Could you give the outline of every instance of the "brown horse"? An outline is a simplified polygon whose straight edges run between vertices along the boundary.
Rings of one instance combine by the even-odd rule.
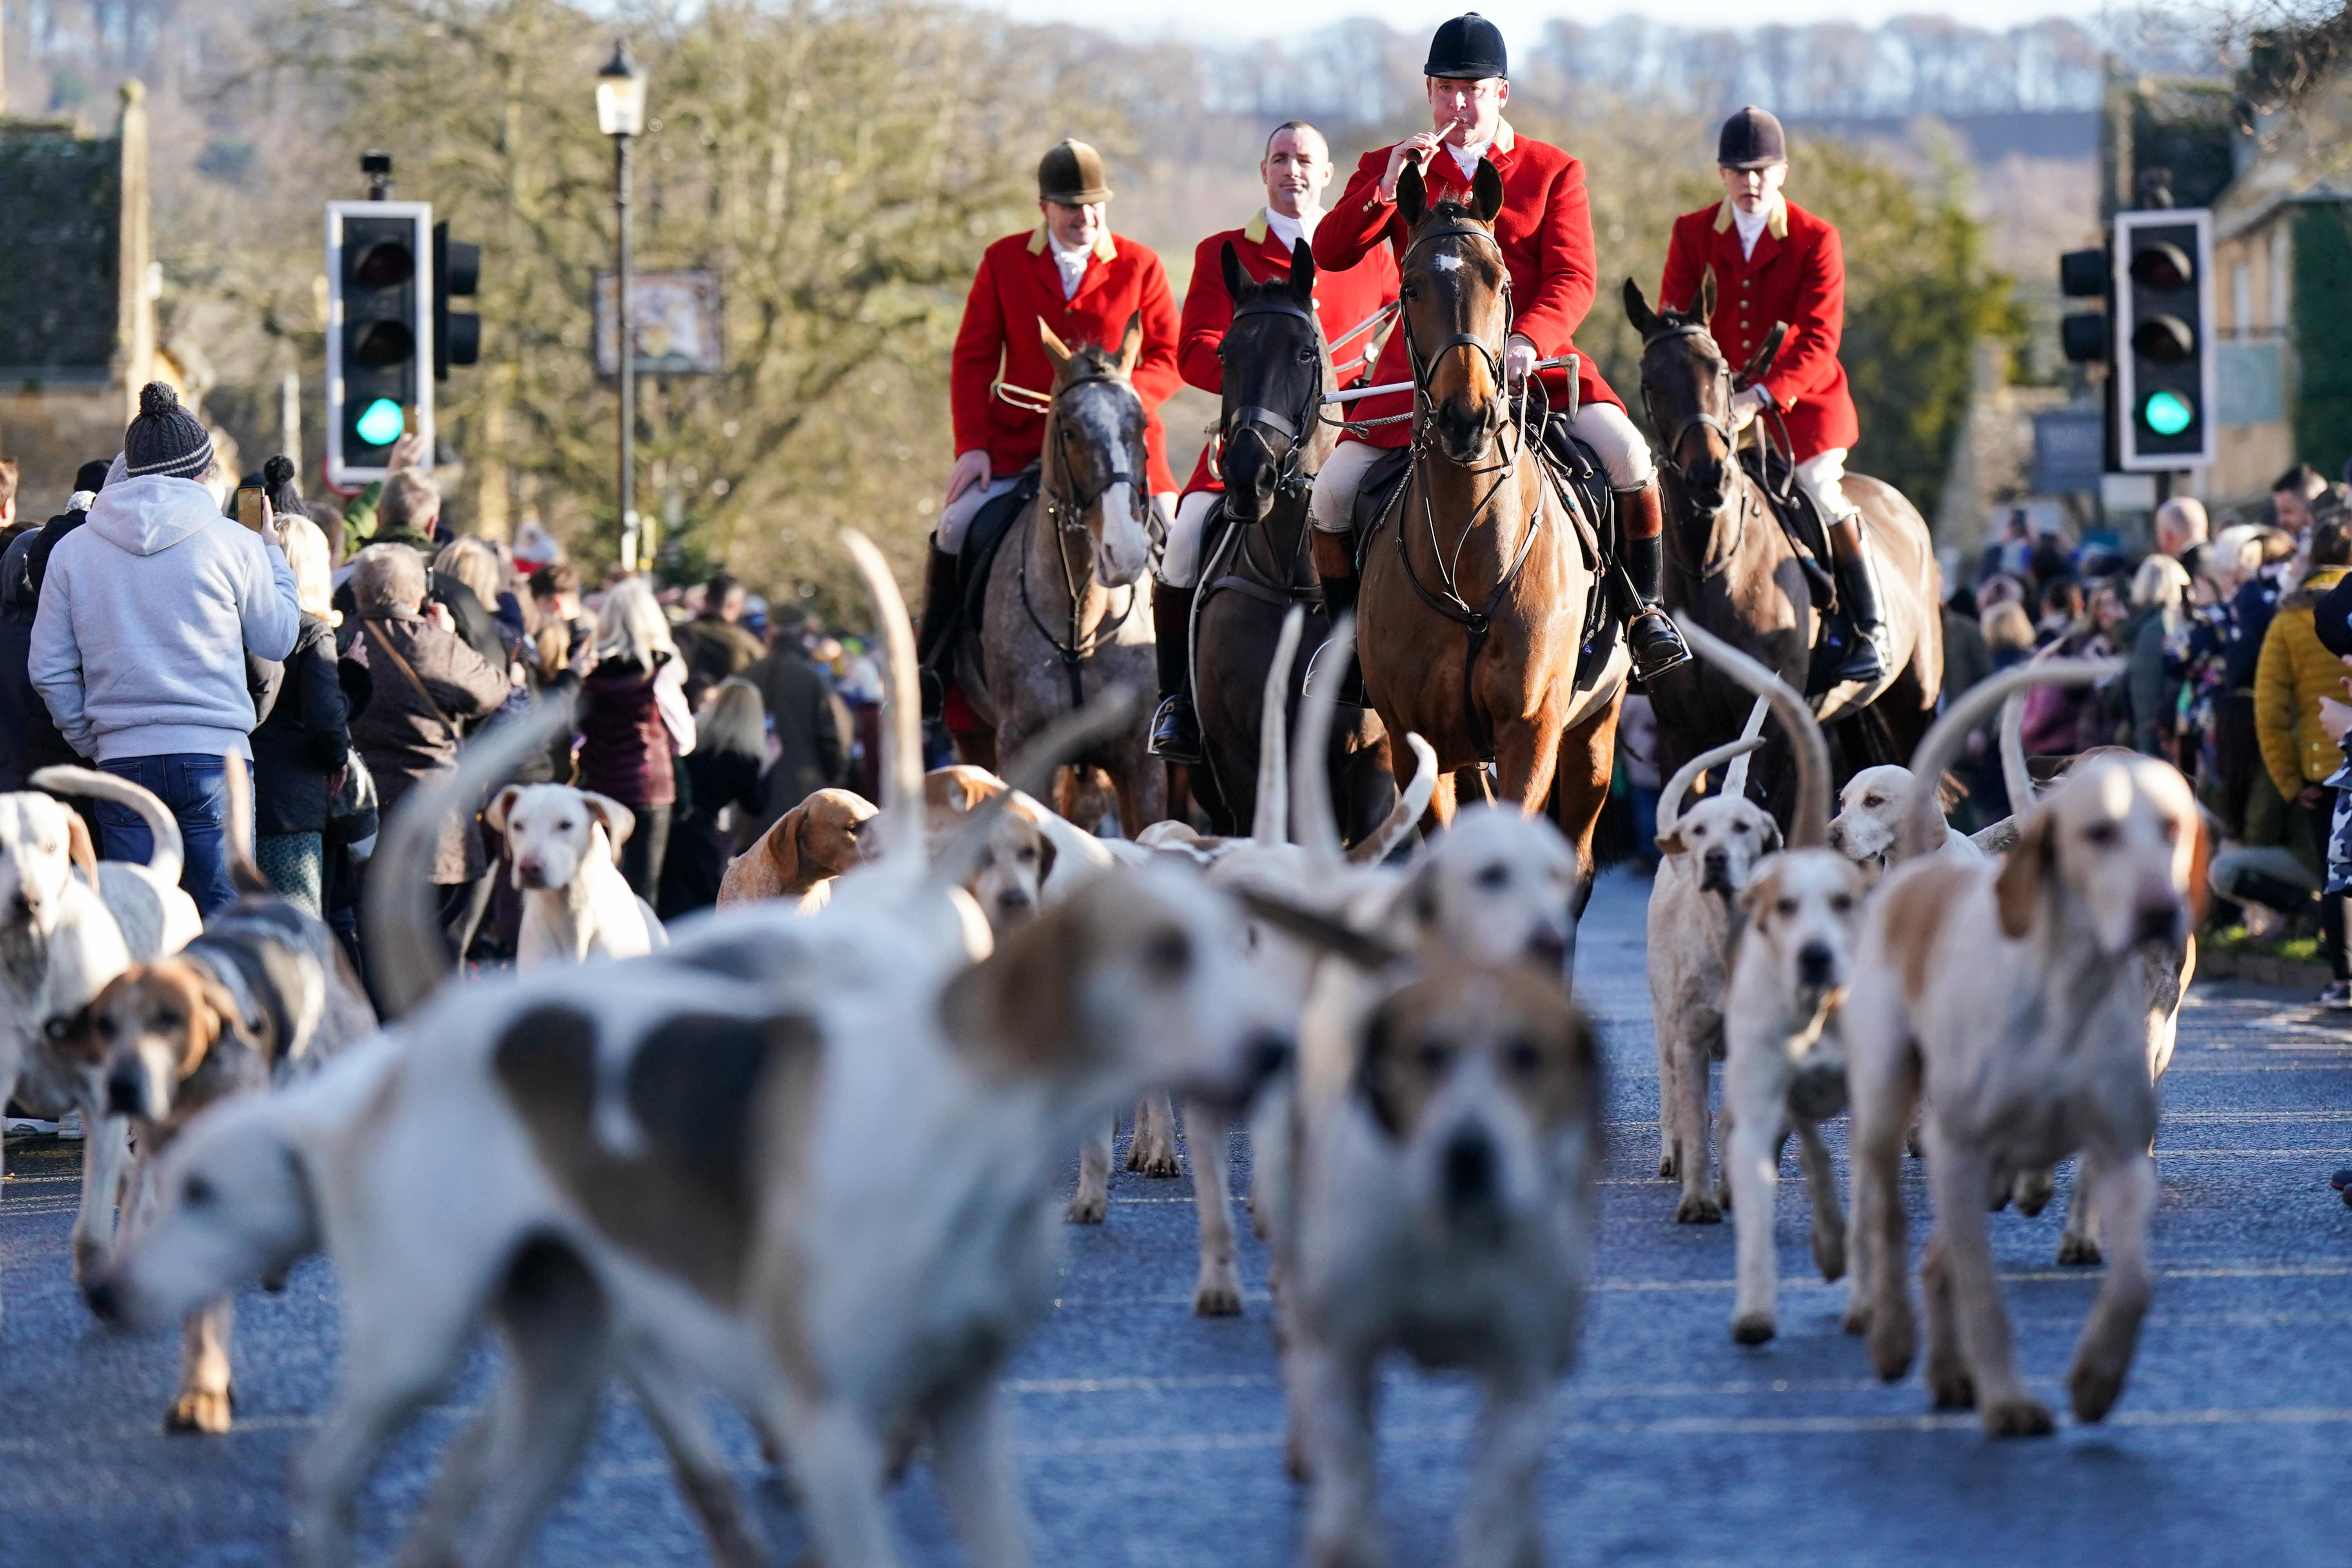
[[[1491,757],[1501,795],[1535,816],[1556,790],[1558,820],[1590,882],[1592,830],[1607,795],[1628,658],[1619,642],[1578,689],[1579,656],[1594,595],[1604,591],[1586,553],[1575,502],[1551,483],[1532,430],[1506,388],[1501,362],[1510,321],[1507,272],[1491,225],[1504,200],[1499,174],[1482,160],[1468,204],[1429,203],[1417,170],[1409,166],[1398,181],[1398,203],[1411,236],[1401,263],[1402,323],[1415,376],[1410,469],[1401,493],[1363,542],[1360,595],[1363,683],[1390,735],[1418,732],[1434,745],[1445,773],[1467,771],[1482,794]],[[1431,813],[1442,826],[1454,812],[1456,779],[1442,776]]]
[[[1780,525],[1763,489],[1736,457],[1729,405],[1738,377],[1706,327],[1715,302],[1715,278],[1708,272],[1693,312],[1654,311],[1631,279],[1623,286],[1627,315],[1643,339],[1642,384],[1667,507],[1665,604],[1803,691],[1822,616],[1822,587]],[[1849,473],[1844,493],[1858,509],[1877,564],[1884,616],[1893,650],[1888,673],[1871,685],[1844,682],[1811,700],[1818,719],[1836,742],[1836,786],[1864,765],[1907,762],[1935,715],[1943,672],[1937,569],[1926,521],[1903,495],[1879,479]],[[1704,661],[1694,660],[1658,679],[1651,691],[1660,728],[1660,767],[1666,772],[1738,733],[1752,702],[1752,695]],[[1785,824],[1794,801],[1788,738],[1775,735],[1753,775]],[[1747,368],[1747,379],[1761,378],[1761,364]]]
[[[1037,497],[1022,511],[991,568],[981,632],[966,632],[957,651],[958,679],[981,730],[955,736],[960,754],[982,766],[1015,753],[1050,722],[1115,683],[1145,691],[1154,680],[1154,640],[1149,594],[1143,583],[1150,551],[1144,408],[1130,379],[1141,346],[1141,323],[1131,320],[1117,356],[1093,344],[1070,349],[1041,321],[1040,336],[1056,368],[1046,416]],[[1133,721],[1074,760],[1078,767],[1099,767],[1111,777],[1123,832],[1131,838],[1165,815],[1165,770],[1147,753],[1148,710],[1139,709]],[[1066,768],[1057,782],[1055,807],[1069,816],[1076,782]]]
[[[1337,381],[1312,300],[1316,271],[1310,252],[1299,247],[1287,279],[1258,285],[1245,276],[1230,243],[1222,258],[1234,315],[1219,351],[1223,361],[1220,468],[1228,531],[1203,568],[1193,616],[1194,682],[1205,763],[1191,772],[1191,788],[1219,835],[1247,834],[1255,819],[1265,681],[1290,605],[1305,606],[1305,646],[1319,647],[1329,631],[1307,542],[1307,505],[1313,476],[1331,450],[1337,428],[1322,416],[1321,401]],[[1351,710],[1331,734],[1327,770],[1340,831],[1351,844],[1377,829],[1395,800],[1389,739],[1369,710]],[[1307,663],[1301,659],[1290,675],[1288,704],[1297,711]]]

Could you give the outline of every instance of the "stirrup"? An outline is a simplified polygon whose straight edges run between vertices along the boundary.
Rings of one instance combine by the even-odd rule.
[[[1339,682],[1335,700],[1339,706],[1367,708],[1370,705],[1362,682],[1362,668],[1360,657],[1349,657],[1346,661],[1344,673]],[[1328,640],[1317,646],[1311,656],[1302,683],[1302,689],[1313,689],[1318,665],[1335,645]]]
[[[1883,625],[1866,629],[1859,626],[1853,626],[1852,643],[1832,678],[1838,683],[1854,682],[1867,684],[1876,682],[1887,674],[1889,666],[1883,642],[1885,632]]]
[[[1191,702],[1182,694],[1172,694],[1163,699],[1155,711],[1150,727],[1148,746],[1149,752],[1165,762],[1194,765],[1202,762],[1202,743],[1196,715]]]
[[[1634,679],[1646,682],[1689,661],[1692,657],[1679,630],[1659,606],[1646,604],[1636,612],[1627,626],[1627,640],[1633,660]]]

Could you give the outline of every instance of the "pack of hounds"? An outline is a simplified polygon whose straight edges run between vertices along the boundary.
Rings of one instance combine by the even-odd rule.
[[[720,1454],[706,1402],[730,1401],[761,1431],[826,1564],[896,1563],[886,1492],[919,1450],[971,1562],[1026,1564],[1028,1530],[997,1376],[1052,1296],[1060,1223],[1104,1223],[1115,1117],[1134,1107],[1133,1166],[1174,1171],[1181,1104],[1199,1198],[1198,1313],[1241,1311],[1225,1131],[1245,1120],[1255,1153],[1247,1216],[1267,1245],[1309,1563],[1381,1563],[1372,1389],[1384,1354],[1473,1373],[1486,1398],[1456,1556],[1492,1568],[1536,1563],[1540,1464],[1581,1329],[1602,1152],[1601,1048],[1570,990],[1580,869],[1545,821],[1486,807],[1408,848],[1435,780],[1430,748],[1382,828],[1343,851],[1319,769],[1286,776],[1286,756],[1323,756],[1337,679],[1318,668],[1291,738],[1282,695],[1299,637],[1295,613],[1269,678],[1264,770],[1250,837],[1209,840],[1166,823],[1130,844],[1086,835],[1036,804],[1055,769],[1126,716],[1121,693],[1090,701],[995,775],[963,766],[922,775],[913,692],[890,693],[881,804],[820,791],[731,866],[719,909],[666,932],[614,869],[627,812],[560,785],[494,797],[528,913],[515,973],[453,982],[417,867],[436,823],[566,720],[556,709],[488,736],[387,826],[370,886],[371,960],[393,1020],[380,1026],[330,934],[240,868],[241,902],[198,930],[169,812],[104,774],[53,769],[37,784],[131,804],[154,828],[152,865],[98,862],[78,816],[47,794],[0,795],[0,1092],[89,1119],[73,1268],[95,1314],[128,1331],[182,1327],[185,1349],[166,1425],[215,1434],[231,1426],[230,1301],[319,1252],[332,1263],[345,1336],[335,1398],[289,1481],[295,1559],[312,1568],[352,1560],[355,1497],[393,1439],[442,1393],[487,1325],[509,1352],[498,1394],[451,1442],[402,1549],[413,1563],[514,1563],[591,1440],[609,1378],[626,1382],[722,1564],[772,1558]],[[2054,1165],[2081,1155],[2063,1258],[2108,1264],[2068,1383],[2076,1416],[2097,1421],[2119,1395],[2148,1298],[2156,1093],[2189,957],[2201,828],[2186,784],[2159,762],[2088,755],[2015,819],[2005,859],[1947,832],[1934,795],[1895,768],[1857,775],[1831,822],[1825,744],[1801,699],[1737,652],[1686,626],[1691,642],[1759,695],[1749,734],[1685,769],[1663,803],[1649,954],[1662,1075],[1660,1175],[1681,1182],[1680,1221],[1736,1220],[1740,1342],[1774,1333],[1773,1189],[1783,1143],[1797,1135],[1822,1276],[1852,1279],[1848,1321],[1883,1378],[1905,1375],[1916,1341],[1899,1176],[1906,1140],[1924,1156],[1937,1222],[1921,1263],[1930,1395],[2003,1436],[2049,1431],[2053,1416],[2021,1388],[1987,1241],[1988,1207],[2047,1202]],[[1756,746],[1768,711],[1797,745],[1800,801],[1788,837],[1733,784],[1684,809],[1693,781]],[[1937,780],[1962,736],[2031,681],[2095,679],[2104,665],[2045,661],[1972,690],[1924,742],[1916,775]],[[912,672],[911,631],[880,556],[851,534],[897,673]],[[1852,1230],[1821,1127],[1850,1114]],[[1723,1110],[1709,1129],[1710,1065],[1720,1059]],[[1078,1184],[1055,1213],[1073,1146]]]

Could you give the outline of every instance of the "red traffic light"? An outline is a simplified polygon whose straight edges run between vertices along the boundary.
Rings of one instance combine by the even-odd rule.
[[[2178,246],[2166,242],[2157,242],[2141,247],[2133,255],[2129,268],[2131,278],[2143,288],[2163,290],[2184,289],[2195,279],[2195,268],[2187,253]]]

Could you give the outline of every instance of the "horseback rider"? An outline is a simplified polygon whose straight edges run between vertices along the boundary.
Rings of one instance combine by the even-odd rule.
[[[1734,393],[1731,406],[1735,434],[1771,410],[1786,432],[1795,482],[1810,499],[1828,535],[1844,605],[1857,634],[1834,679],[1874,683],[1894,666],[1861,514],[1843,492],[1843,462],[1859,432],[1856,413],[1839,359],[1846,279],[1838,229],[1785,198],[1782,188],[1789,170],[1783,128],[1770,112],[1748,105],[1722,124],[1717,160],[1726,198],[1675,220],[1659,292],[1660,307],[1688,312],[1698,300],[1704,273],[1712,267],[1717,279],[1717,304],[1706,327],[1733,367],[1749,365],[1779,321],[1788,328],[1764,378]]]
[[[1433,128],[1363,156],[1339,200],[1315,232],[1312,250],[1318,268],[1347,268],[1385,242],[1401,258],[1411,239],[1396,205],[1396,183],[1408,163],[1419,167],[1431,200],[1467,201],[1481,158],[1495,165],[1506,195],[1493,229],[1509,278],[1514,315],[1502,362],[1514,392],[1533,374],[1559,405],[1569,384],[1562,369],[1534,370],[1538,361],[1566,354],[1596,292],[1597,269],[1583,165],[1562,150],[1518,133],[1501,116],[1509,96],[1506,45],[1496,25],[1474,12],[1446,22],[1436,31],[1423,71]],[[1689,658],[1680,636],[1661,607],[1664,568],[1661,501],[1649,447],[1587,354],[1576,368],[1578,412],[1567,429],[1597,456],[1617,500],[1617,555],[1638,601],[1627,632],[1636,678],[1647,679]],[[1311,501],[1315,561],[1333,619],[1353,607],[1358,589],[1350,538],[1356,494],[1381,451],[1411,442],[1410,421],[1372,425],[1361,436],[1350,431],[1319,473]],[[1376,384],[1411,382],[1414,377],[1404,331],[1391,333],[1371,378]],[[1412,412],[1412,394],[1400,393],[1355,404],[1350,418],[1368,421]]]
[[[945,684],[938,669],[958,619],[958,558],[973,521],[989,504],[1012,495],[1038,467],[1046,416],[1029,405],[1050,395],[1055,374],[1037,329],[1043,321],[1066,344],[1118,345],[1132,319],[1139,316],[1144,337],[1131,381],[1145,410],[1149,484],[1160,527],[1165,530],[1177,496],[1157,409],[1180,385],[1176,366],[1178,312],[1160,259],[1150,249],[1108,228],[1106,207],[1112,197],[1099,153],[1086,142],[1065,139],[1047,152],[1038,166],[1040,226],[991,243],[974,277],[952,353],[950,388],[956,459],[946,488],[944,508],[930,543],[918,644],[927,719],[939,717]]]
[[[1260,284],[1287,279],[1296,247],[1310,242],[1323,214],[1323,195],[1334,174],[1325,137],[1312,124],[1294,120],[1274,130],[1259,167],[1266,195],[1265,206],[1244,226],[1212,235],[1199,244],[1181,317],[1178,364],[1184,382],[1213,395],[1223,393],[1220,348],[1235,310],[1223,276],[1223,251],[1229,243],[1247,278]],[[1152,595],[1162,700],[1151,726],[1151,750],[1164,759],[1190,763],[1201,761],[1201,739],[1191,694],[1188,631],[1208,518],[1224,488],[1212,465],[1213,447],[1204,447],[1177,506]],[[1393,256],[1382,249],[1345,271],[1317,273],[1313,302],[1342,388],[1362,383],[1379,339],[1375,318],[1396,299],[1397,273]]]

